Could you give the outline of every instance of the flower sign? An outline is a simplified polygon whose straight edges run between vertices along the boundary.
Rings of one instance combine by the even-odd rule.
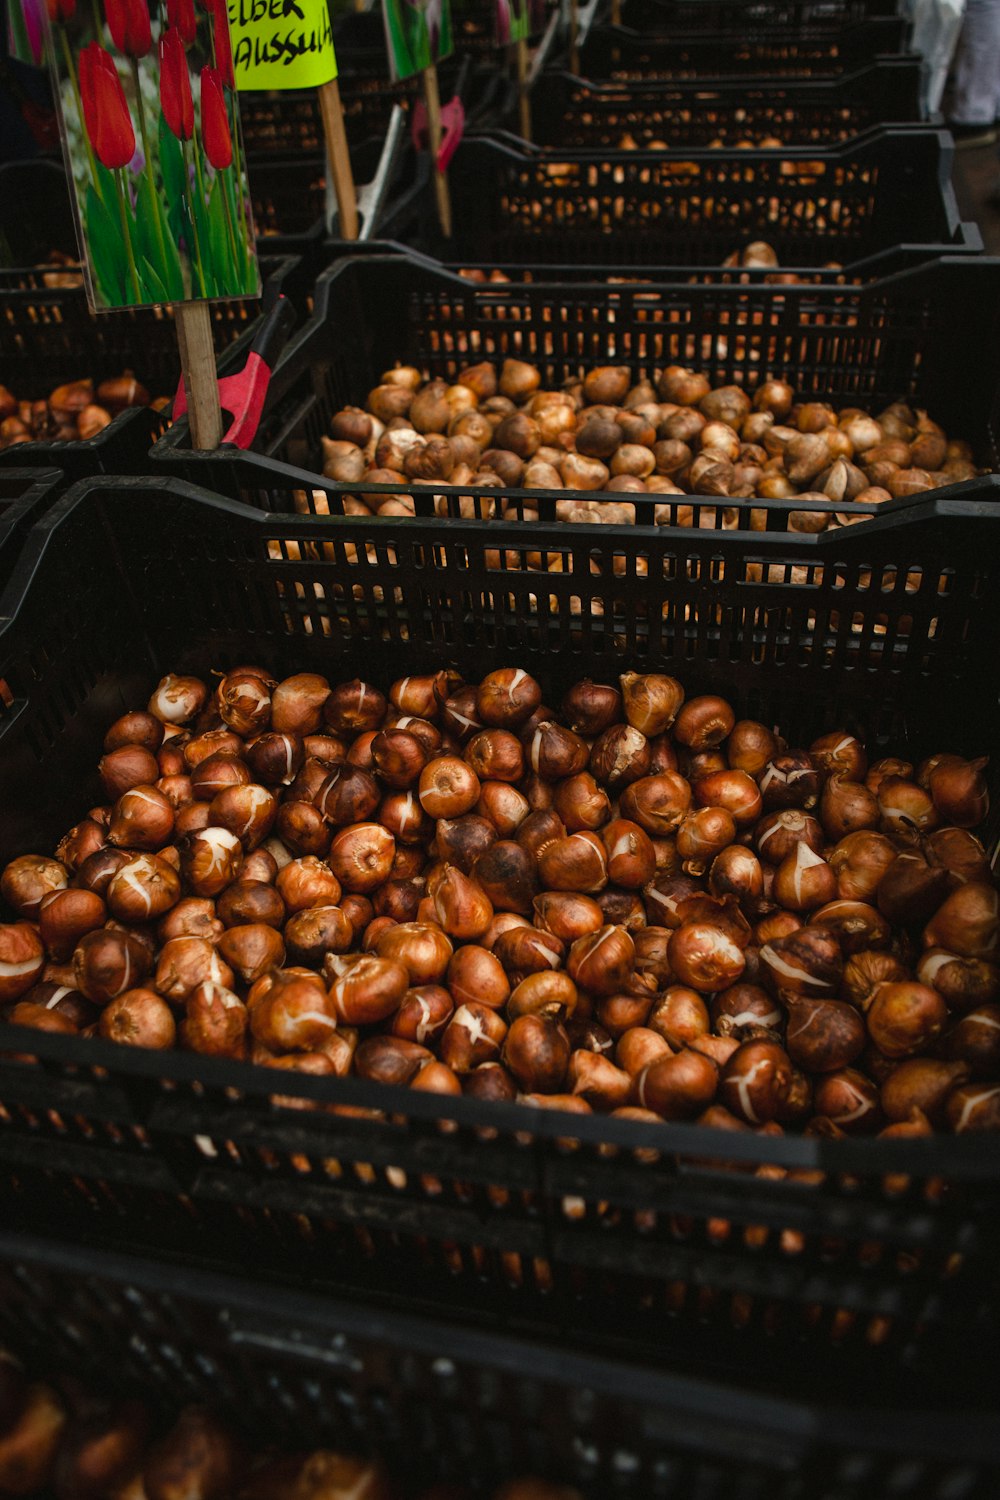
[[[302,89],[322,86],[338,76],[328,0],[229,0],[228,12],[237,90],[269,90]]]
[[[77,219],[91,302],[97,311],[133,305],[258,296],[260,284],[241,140],[225,0],[131,0],[46,0],[52,43],[49,49],[60,113],[67,169],[74,188]]]
[[[495,28],[497,44],[502,46],[524,40],[543,31],[546,23],[546,9],[545,0],[496,0]]]
[[[392,80],[405,79],[432,66],[450,55],[454,47],[451,8],[451,0],[382,0]]]

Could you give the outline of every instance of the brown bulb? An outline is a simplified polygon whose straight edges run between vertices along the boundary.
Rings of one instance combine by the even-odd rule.
[[[941,947],[932,947],[925,950],[917,963],[916,977],[919,982],[937,990],[952,1010],[965,1011],[987,1003],[1000,996],[1000,970],[995,963],[954,954]]]
[[[878,985],[888,982],[901,982],[909,977],[907,970],[897,957],[886,952],[865,950],[856,953],[849,957],[845,966],[842,983],[843,997],[863,1010],[867,1008]]]
[[[780,751],[777,737],[762,724],[751,720],[741,720],[735,724],[728,738],[726,749],[728,764],[733,769],[742,771],[755,778],[763,772],[770,759]]]
[[[981,842],[967,830],[946,826],[933,831],[924,841],[924,853],[929,863],[947,869],[953,885],[968,883],[989,883],[991,877],[988,858]]]
[[[682,924],[674,933],[670,941],[668,952],[670,966],[680,984],[688,986],[702,994],[710,994],[737,982],[745,969],[745,960],[742,948],[729,934],[707,922],[693,921]]]
[[[735,821],[730,811],[720,807],[703,807],[685,815],[677,829],[676,848],[685,872],[690,875],[702,875],[721,851],[734,841],[736,833]]]
[[[600,830],[607,822],[610,815],[610,798],[589,771],[583,771],[559,781],[553,791],[553,807],[569,833]]]
[[[629,933],[621,926],[607,925],[598,931],[579,938],[572,944],[567,957],[567,968],[571,976],[581,988],[595,995],[612,995],[624,989],[631,975],[635,953],[634,943]]]
[[[851,1135],[872,1133],[880,1124],[879,1089],[864,1073],[852,1068],[846,1068],[826,1075],[817,1082],[813,1102],[816,1113],[830,1120],[843,1131]]]
[[[677,1053],[656,1059],[650,1063],[632,1080],[632,1098],[641,1108],[651,1110],[663,1119],[672,1120],[690,1119],[698,1115],[712,1103],[719,1087],[719,1070],[710,1059],[689,1048]]]
[[[898,850],[889,838],[873,830],[859,830],[840,839],[829,856],[829,863],[837,878],[837,893],[841,898],[858,901],[870,901],[875,895],[883,876],[896,858]]]
[[[864,951],[888,948],[892,935],[889,924],[875,908],[865,903],[836,899],[809,914],[809,926],[821,926],[835,934],[840,944],[842,953],[847,956]]]
[[[627,724],[617,724],[606,730],[595,740],[590,753],[589,769],[598,782],[615,792],[647,775],[649,769],[651,753],[648,739],[638,730]]]
[[[780,998],[784,993],[810,995],[814,997],[833,997],[838,991],[843,970],[843,960],[839,942],[835,934],[821,927],[806,927],[765,945],[760,950],[760,965],[764,980]]]
[[[891,1122],[902,1122],[909,1118],[917,1110],[929,1120],[939,1125],[944,1123],[944,1113],[949,1094],[958,1086],[968,1081],[971,1072],[965,1063],[920,1057],[904,1060],[894,1067],[880,1087],[880,1101],[883,1114]]]
[[[773,892],[775,900],[784,908],[798,912],[812,911],[833,900],[837,892],[837,878],[831,866],[802,841],[796,844],[795,849],[784,859],[775,872]]]
[[[952,1092],[947,1101],[946,1114],[948,1124],[955,1133],[967,1133],[1000,1129],[1000,1085],[989,1085],[981,1083],[962,1084]]]
[[[774,1033],[774,1039],[779,1040],[785,1024],[785,1011],[759,985],[739,982],[714,994],[710,1003],[710,1017],[713,1028],[720,1036],[734,1037],[739,1041],[749,1040],[768,1032]]]
[[[1000,1005],[994,1003],[981,1005],[963,1015],[947,1030],[942,1039],[941,1050],[945,1057],[964,1064],[973,1078],[997,1078],[1000,1074]]]
[[[621,795],[621,814],[637,823],[651,836],[664,836],[674,832],[690,809],[692,794],[690,783],[675,771],[666,770],[659,773],[643,777],[626,786]],[[556,806],[558,811],[560,788],[556,790]]]
[[[570,1042],[565,1030],[557,1020],[544,1015],[529,1014],[520,1016],[512,1022],[503,1045],[502,1060],[525,1093],[556,1093],[562,1089],[570,1059]]]
[[[678,713],[673,728],[674,739],[692,751],[700,751],[720,745],[728,736],[735,724],[735,716],[730,705],[720,698],[712,695],[704,695],[686,700]]]
[[[792,750],[777,754],[770,759],[759,778],[759,785],[764,807],[769,811],[791,808],[809,809],[816,805],[822,778],[814,766],[810,756],[804,751]]]
[[[891,1058],[907,1057],[925,1049],[942,1031],[949,1017],[944,1000],[935,990],[914,981],[904,980],[882,984],[874,992],[866,1014],[868,1030],[872,1040],[884,1056]]]
[[[719,1101],[738,1118],[752,1125],[760,1125],[778,1118],[787,1100],[792,1087],[794,1072],[789,1056],[777,1042],[764,1040],[751,1040],[739,1046],[722,1069],[719,1087]]]
[[[846,1002],[829,999],[813,999],[807,996],[789,996],[786,1001],[789,1017],[785,1035],[785,1046],[793,1062],[811,1072],[826,1073],[845,1068],[861,1054],[867,1041],[865,1023],[858,1011]]]
[[[497,840],[497,830],[488,820],[475,814],[465,814],[455,819],[438,819],[436,825],[434,851],[442,861],[454,865],[466,874],[472,874],[476,862]]]
[[[776,811],[765,815],[754,828],[754,842],[762,861],[772,866],[777,866],[792,853],[799,843],[805,843],[815,854],[821,854],[825,841],[822,827],[814,816],[797,808]]]
[[[627,722],[647,738],[658,736],[671,728],[684,701],[684,689],[677,680],[664,674],[627,672],[620,677],[624,711]]]
[[[864,747],[857,738],[843,731],[835,731],[816,739],[810,747],[810,755],[819,770],[828,775],[836,773],[848,780],[862,781],[867,770],[867,757]]]
[[[837,774],[832,774],[826,782],[820,800],[819,817],[829,840],[839,841],[852,832],[876,827],[880,816],[878,799],[862,784],[847,780]]]
[[[952,892],[943,902],[924,930],[924,943],[927,947],[938,946],[968,958],[994,960],[1000,949],[1000,897],[995,887],[980,883],[969,883]]]
[[[563,705],[563,716],[573,732],[594,740],[608,728],[621,719],[623,712],[622,694],[613,686],[593,683],[588,679],[584,679],[573,686],[566,695]]]

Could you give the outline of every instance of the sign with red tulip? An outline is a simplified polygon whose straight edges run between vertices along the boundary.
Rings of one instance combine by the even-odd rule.
[[[260,282],[240,130],[225,0],[130,0],[47,0],[51,60],[68,174],[72,184],[90,299],[98,311],[137,305],[259,296]]]
[[[328,0],[230,0],[228,13],[237,90],[279,90],[318,87],[337,77],[337,68]]]
[[[435,65],[449,56],[455,48],[450,0],[383,0],[383,12],[391,74],[393,81],[410,77]]]

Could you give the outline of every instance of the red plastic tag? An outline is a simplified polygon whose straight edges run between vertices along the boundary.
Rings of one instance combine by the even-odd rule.
[[[456,96],[441,109],[442,140],[435,165],[440,172],[446,170],[463,136],[465,120],[464,107],[460,98]],[[418,100],[411,117],[411,136],[416,149],[421,150],[427,146],[427,118],[425,104]]]
[[[234,375],[218,380],[220,403],[223,410],[234,415],[235,419],[221,440],[244,450],[249,448],[258,428],[272,371],[258,353],[251,352],[243,369]],[[174,419],[184,415],[187,409],[186,394],[182,376],[171,411]]]

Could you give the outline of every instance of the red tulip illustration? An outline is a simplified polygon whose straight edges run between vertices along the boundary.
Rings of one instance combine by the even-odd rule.
[[[99,161],[109,170],[127,166],[135,152],[135,134],[123,89],[112,56],[95,41],[82,49],[79,55],[79,80],[86,132]]]
[[[116,49],[134,59],[142,58],[150,51],[152,44],[149,11],[145,0],[105,0],[106,18]]]
[[[194,111],[188,66],[182,35],[178,29],[171,27],[162,36],[159,43],[160,73],[160,104],[168,127],[178,140],[185,141],[192,137],[194,128]]]
[[[194,0],[168,0],[166,5],[168,24],[178,30],[185,45],[190,46],[194,41],[196,36],[197,24],[194,7]]]
[[[218,68],[206,67],[201,70],[201,127],[205,154],[215,170],[223,170],[231,165],[233,154],[232,143],[221,76]]]
[[[235,89],[233,63],[226,0],[214,0],[213,9],[214,19],[215,61],[223,84],[230,89]]]

